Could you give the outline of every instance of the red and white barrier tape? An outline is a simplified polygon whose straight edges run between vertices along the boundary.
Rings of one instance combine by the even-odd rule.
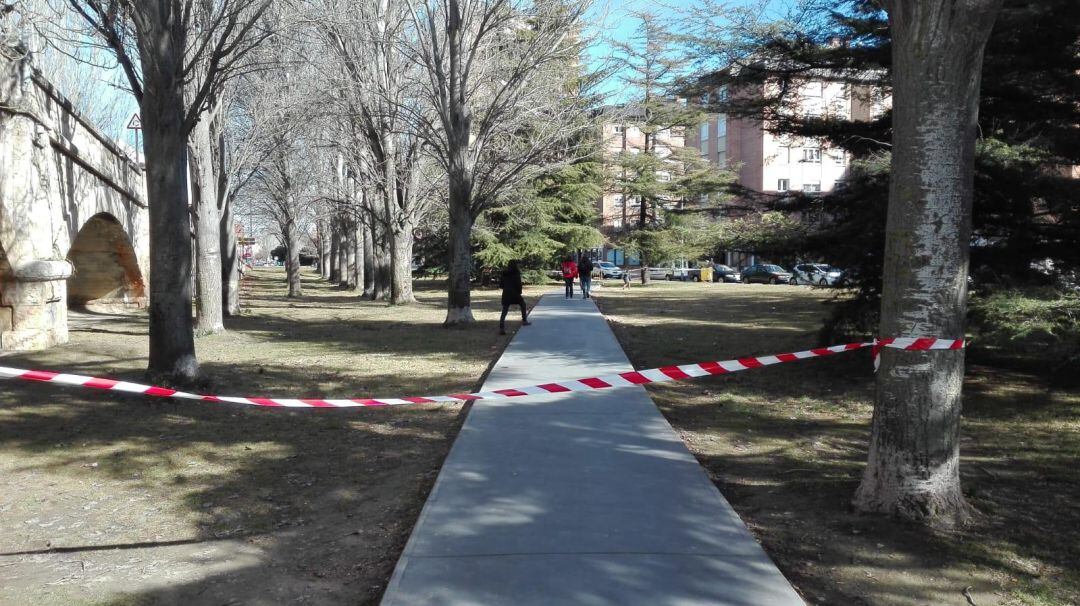
[[[878,351],[883,347],[914,351],[963,349],[965,340],[903,337],[877,340],[873,342],[845,344],[790,353],[664,367],[521,387],[471,393],[420,397],[369,399],[304,399],[237,397],[194,394],[161,387],[87,376],[53,372],[0,367],[0,377],[78,386],[96,389],[170,398],[271,407],[320,408],[366,407],[501,399],[558,393],[587,391],[683,380],[705,376],[721,375],[755,368],[868,348],[873,348],[876,367]]]

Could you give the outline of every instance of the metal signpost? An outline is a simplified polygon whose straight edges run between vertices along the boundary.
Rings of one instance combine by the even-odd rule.
[[[140,133],[142,126],[140,115],[138,113],[134,113],[129,121],[127,125],[127,129],[134,131],[135,139],[135,147],[136,163],[141,165],[140,156],[141,145],[140,144]]]

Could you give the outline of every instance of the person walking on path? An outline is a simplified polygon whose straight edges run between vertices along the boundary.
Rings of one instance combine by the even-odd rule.
[[[630,271],[628,267],[624,269],[622,276],[622,290],[626,290],[630,288],[630,282],[631,280]]]
[[[503,272],[500,277],[502,311],[500,319],[500,335],[506,335],[505,322],[510,306],[515,305],[520,306],[523,327],[531,324],[527,319],[527,307],[522,295],[523,287],[521,273],[517,261],[510,261],[507,267]]]
[[[573,290],[574,280],[578,275],[578,267],[571,257],[567,256],[561,264],[562,273],[565,284],[565,298],[569,299],[573,299]]]
[[[590,258],[586,255],[581,260],[578,267],[580,278],[580,283],[583,299],[591,298],[591,286],[592,272],[594,268],[593,264]]]

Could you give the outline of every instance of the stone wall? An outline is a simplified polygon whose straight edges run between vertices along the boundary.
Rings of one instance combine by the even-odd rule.
[[[148,261],[148,216],[142,172],[111,140],[104,136],[31,66],[31,59],[21,48],[0,45],[0,259],[0,350],[41,348],[66,341],[69,287],[75,288],[75,303],[86,303],[91,293],[100,291],[107,299],[137,304],[144,303]],[[81,276],[71,279],[75,262]],[[107,280],[113,280],[111,289],[102,291]],[[108,245],[110,252],[90,250]],[[90,229],[91,236],[80,237],[84,229]]]

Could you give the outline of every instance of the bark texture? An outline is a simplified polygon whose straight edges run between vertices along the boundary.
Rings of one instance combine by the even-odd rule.
[[[412,283],[412,263],[414,239],[412,225],[397,225],[391,239],[391,304],[398,305],[412,304],[416,302],[413,292]]]
[[[237,316],[240,310],[240,278],[239,271],[241,262],[235,227],[235,218],[232,201],[228,196],[222,196],[219,206],[220,228],[222,299],[223,313],[225,317]]]
[[[463,178],[450,178],[450,241],[448,279],[448,304],[447,315],[444,322],[444,326],[456,326],[470,324],[476,321],[471,310],[471,286],[470,282],[472,266],[471,232],[475,221],[471,211],[471,182]]]
[[[290,217],[285,219],[284,233],[287,252],[286,266],[288,290],[287,297],[298,297],[302,296],[302,288],[300,270],[300,232],[294,218]]]
[[[352,243],[356,261],[354,268],[354,276],[353,280],[356,285],[355,289],[363,291],[366,283],[365,281],[366,277],[365,273],[367,261],[364,257],[364,227],[362,221],[357,221],[355,225],[356,228],[353,235]]]
[[[370,299],[374,299],[375,280],[375,276],[374,249],[375,251],[373,229],[370,223],[364,223],[363,228],[363,257],[361,262],[363,263],[363,296]]]
[[[217,181],[214,169],[214,157],[209,116],[204,115],[190,134],[190,146],[191,154],[189,160],[192,178],[192,212],[195,235],[196,279],[196,316],[195,331],[197,335],[203,336],[224,331],[223,316],[221,241],[220,222],[218,211]]]
[[[344,288],[348,288],[349,272],[349,256],[348,245],[347,222],[342,218],[338,223],[339,242],[338,249],[337,282],[340,287]]]
[[[893,64],[893,142],[880,335],[961,338],[964,332],[978,106],[983,50],[1002,0],[891,0],[888,4],[892,34]],[[959,487],[959,437],[964,351],[910,352],[884,348],[881,355],[868,464],[853,502],[859,510],[889,514],[933,525],[951,526],[966,519],[968,509]]]
[[[214,142],[215,172],[217,180],[217,200],[220,222],[220,239],[223,316],[228,317],[236,316],[240,310],[240,251],[238,245],[233,202],[233,198],[229,193],[229,176],[224,128],[221,113],[217,112],[210,126]]]
[[[330,236],[327,227],[327,221],[321,220],[317,223],[318,229],[319,263],[320,276],[324,279],[329,279],[329,271],[330,273],[329,261],[331,256],[330,243]]]
[[[356,253],[356,229],[354,220],[346,223],[346,229],[343,240],[346,250],[347,270],[342,283],[350,290],[356,290],[358,285],[356,280],[359,274],[357,267],[359,259]]]
[[[341,238],[341,233],[337,226],[336,222],[332,222],[332,231],[330,247],[328,278],[331,283],[337,283],[340,279],[340,268]]]
[[[385,226],[377,222],[373,226],[373,278],[372,300],[386,300],[390,294],[390,259],[388,238]]]
[[[143,130],[150,229],[149,374],[156,379],[187,383],[199,378],[199,369],[194,348],[192,306],[192,252],[188,195],[187,138],[183,81],[176,75],[182,73],[186,36],[179,11],[174,11],[167,0],[145,3],[135,15],[144,85],[140,102]]]

